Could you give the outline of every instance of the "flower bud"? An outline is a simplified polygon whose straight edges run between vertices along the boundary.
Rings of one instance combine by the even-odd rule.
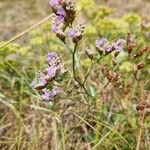
[[[82,38],[83,33],[84,31],[85,25],[81,25],[83,24],[80,25],[76,28],[72,28],[70,29],[68,35],[69,33],[69,36],[73,39],[71,40],[75,43],[78,43]]]
[[[61,32],[57,32],[56,35],[59,39],[65,43],[65,40],[66,36],[64,32],[60,31]]]
[[[95,58],[94,57],[94,51],[90,50],[92,49],[86,48],[85,52],[87,56],[91,59]]]
[[[115,50],[115,51],[117,54],[122,51],[125,45],[125,42],[127,42],[123,39],[118,39],[117,41],[112,43],[112,49]]]
[[[112,52],[112,47],[108,41],[107,39],[103,38],[99,39],[98,38],[95,42],[96,50],[100,53],[98,54],[103,54],[105,51],[105,54],[110,54],[108,53]]]
[[[127,43],[127,48],[129,55],[133,50],[135,46],[134,39],[134,38],[130,33],[128,33],[127,38],[126,45]]]
[[[144,68],[144,64],[142,62],[137,65],[137,69],[139,70]]]
[[[135,59],[141,56],[150,49],[149,48],[148,46],[142,49],[138,52],[136,52],[138,53],[134,55],[134,59]]]

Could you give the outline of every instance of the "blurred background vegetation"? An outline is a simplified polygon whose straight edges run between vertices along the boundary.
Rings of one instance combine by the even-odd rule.
[[[0,13],[1,11],[0,20],[0,40],[7,40],[13,36],[17,33],[24,30],[29,27],[35,23],[43,17],[45,17],[50,11],[50,9],[49,4],[47,0],[20,0],[12,0],[14,1],[8,0],[0,0]],[[145,18],[149,18],[148,14],[150,13],[150,4],[149,0],[97,0],[97,2],[101,5],[105,5],[109,6],[113,10],[113,14],[111,15],[118,17],[118,16],[122,16],[127,13],[132,12],[139,14],[140,14],[141,17]],[[89,6],[94,4],[94,1],[82,0],[81,4],[85,6],[78,6],[80,7],[84,7],[85,10],[87,6],[88,8]]]

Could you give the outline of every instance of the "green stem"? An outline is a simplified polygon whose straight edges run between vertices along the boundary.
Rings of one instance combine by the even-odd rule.
[[[75,79],[76,80],[77,80],[76,77],[76,68],[75,64],[76,62],[75,58],[77,47],[77,42],[74,47],[74,49],[72,55],[72,63],[73,67],[72,65],[73,71],[73,76]],[[77,81],[77,82],[78,82],[79,81]]]
[[[69,47],[65,41],[63,41],[63,43],[72,55],[72,53],[73,53],[71,48]]]
[[[85,85],[86,81],[87,81],[88,77],[93,69],[97,63],[99,63],[102,59],[106,57],[108,55],[104,55],[106,56],[101,57],[94,62],[91,66],[86,76],[85,77],[83,84]]]
[[[77,81],[79,85],[83,88],[85,92],[88,96],[92,97],[88,92],[86,89],[85,85],[80,81],[78,79],[76,75],[76,64],[75,66],[76,62],[76,59],[75,61],[76,58],[75,59],[77,49],[77,43],[75,43],[74,49],[72,53],[72,65],[73,73],[73,77],[75,80],[76,81]]]

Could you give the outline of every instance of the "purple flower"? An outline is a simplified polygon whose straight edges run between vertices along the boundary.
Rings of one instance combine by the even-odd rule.
[[[112,47],[114,50],[119,52],[122,51],[126,42],[124,39],[121,39],[117,40],[117,41],[112,43]]]
[[[45,69],[47,70],[45,70],[46,74],[45,79],[49,81],[52,79],[54,79],[57,75],[59,73],[63,74],[64,70],[65,72],[64,65],[61,61],[60,58],[57,53],[53,52],[50,53],[48,53],[48,63],[49,67]]]
[[[84,24],[80,24],[77,28],[70,28],[69,33],[68,31],[68,35],[72,38],[77,40],[81,40],[84,30],[85,26]]]
[[[55,6],[59,5],[59,0],[49,0],[49,2],[52,7],[57,7]]]
[[[103,47],[104,51],[109,52],[112,50],[112,46],[108,43],[106,43]]]
[[[46,88],[41,91],[43,92],[42,99],[45,101],[49,101],[53,99],[55,95],[54,94],[53,92],[48,90],[48,88],[47,90]]]
[[[120,39],[115,42],[114,42],[111,44],[109,43],[107,39],[103,38],[102,39],[98,39],[95,41],[96,47],[99,52],[104,52],[102,51],[109,52],[110,52],[114,50],[118,52],[122,51],[124,47],[126,41],[124,39]]]
[[[70,28],[70,29],[68,33],[68,34],[72,39],[74,43],[75,43],[79,42],[82,38],[82,36],[84,31],[85,25],[81,24],[76,28]]]
[[[60,8],[57,8],[57,14],[58,16],[62,16],[65,17],[66,16],[66,12],[62,7],[58,7]]]
[[[54,99],[61,91],[58,87],[54,87],[51,91],[47,89],[46,88],[42,90],[43,95],[42,93],[42,99],[45,101],[50,101]]]
[[[55,11],[54,11],[57,16],[61,16],[65,17],[66,16],[66,12],[62,6],[60,5],[59,0],[50,0],[49,2],[51,6],[52,6]]]
[[[60,16],[55,16],[54,21],[54,22],[51,27],[51,31],[54,33],[58,33],[61,29],[63,26],[64,21],[64,17],[59,15]]]
[[[68,35],[73,38],[75,38],[77,34],[77,30],[73,28],[72,27],[69,31]]]
[[[59,24],[64,22],[64,17],[61,15],[57,16],[55,16],[55,24],[59,25]]]
[[[41,79],[39,84],[42,86],[45,86],[47,83],[48,82],[44,79]]]
[[[35,89],[40,89],[44,87],[47,83],[46,79],[44,78],[45,76],[46,75],[40,72],[41,73],[37,74],[37,76],[33,82],[32,82],[31,86]]]
[[[47,60],[49,64],[57,58],[58,58],[58,54],[54,52],[52,52],[48,53],[48,55]]]
[[[101,39],[97,39],[95,42],[97,48],[102,47],[108,43],[107,39],[103,38]]]
[[[54,23],[51,28],[51,30],[53,33],[57,33],[59,31],[58,26],[57,27]]]
[[[51,90],[47,90],[49,89],[45,88],[49,86],[47,85],[54,81],[56,76],[58,75],[56,74],[63,74],[65,69],[64,70],[64,65],[61,60],[57,53],[53,52],[49,52],[51,53],[48,53],[48,57],[47,59],[48,63],[48,67],[46,68],[42,71],[36,74],[35,80],[32,82],[31,86],[36,89],[42,91],[43,94],[42,95],[43,100],[48,101],[53,100],[55,97],[56,96],[61,92],[59,88],[57,87],[55,87]]]
[[[101,52],[106,51],[104,52],[109,52],[113,49],[112,48],[110,44],[107,39],[103,38],[99,39],[98,38],[95,42],[97,50],[101,53]]]
[[[70,24],[72,24],[75,18],[75,15],[76,11],[75,11],[73,3],[70,0],[69,2],[58,0],[50,0],[49,2],[53,9],[53,11],[56,17],[55,16],[55,21],[53,26],[52,27],[52,32],[56,33],[56,36],[64,42],[65,41],[65,37],[64,32]]]
[[[47,73],[50,77],[54,77],[56,74],[56,68],[52,67],[49,67]]]

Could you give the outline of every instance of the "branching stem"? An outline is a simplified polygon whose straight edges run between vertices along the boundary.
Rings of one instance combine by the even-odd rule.
[[[76,75],[76,60],[75,56],[76,58],[76,53],[78,44],[76,42],[74,48],[74,49],[72,53],[72,65],[73,73],[73,77],[75,80],[76,81],[77,81],[79,85],[83,88],[85,92],[88,96],[93,97],[91,94],[89,94],[84,84],[80,81],[79,80]]]

